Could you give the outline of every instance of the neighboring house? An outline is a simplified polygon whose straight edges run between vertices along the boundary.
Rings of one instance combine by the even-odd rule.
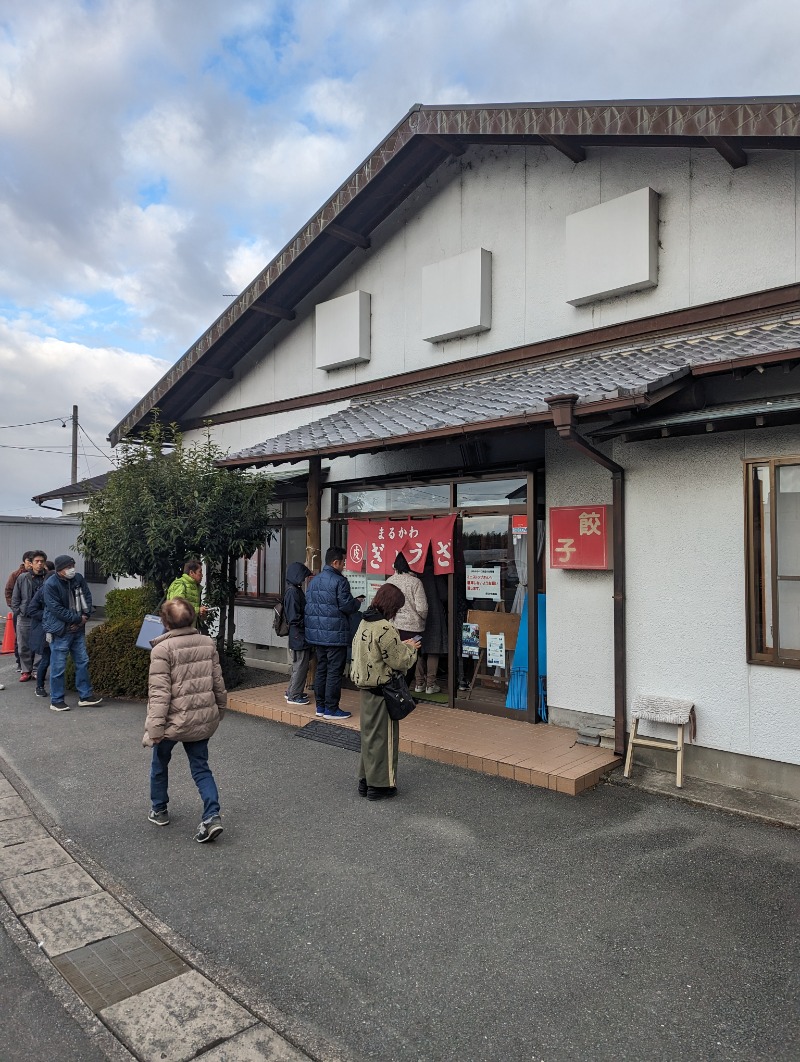
[[[60,518],[38,521],[58,528],[69,526],[73,528],[64,544],[52,552],[44,546],[50,560],[59,554],[68,553],[75,557],[78,569],[84,574],[90,585],[94,605],[102,611],[108,590],[141,585],[139,580],[127,578],[115,579],[108,576],[93,558],[84,556],[75,550],[75,543],[80,532],[81,522],[78,515],[87,510],[87,499],[92,493],[103,489],[107,484],[109,472],[76,483],[64,486],[33,497],[33,501],[43,508],[52,509],[63,514]],[[49,503],[61,501],[61,506]]]
[[[233,465],[295,471],[283,484],[277,539],[242,566],[238,633],[254,645],[273,646],[270,604],[279,599],[286,562],[306,559],[306,536],[353,547],[355,583],[372,594],[398,541],[435,534],[432,558],[450,557],[439,583],[446,608],[447,672],[440,675],[451,705],[531,720],[544,713],[544,671],[550,722],[612,724],[621,751],[633,698],[640,691],[686,698],[697,704],[698,738],[687,754],[687,773],[796,796],[800,793],[800,380],[799,202],[800,98],[415,107],[241,295],[111,433],[112,443],[141,431],[156,407],[191,438],[208,422]],[[462,657],[461,624],[468,618],[504,630],[507,648],[517,639],[517,616],[527,593],[546,596],[546,651],[539,651],[536,608],[520,631],[528,653],[527,696],[512,710],[504,671]],[[485,620],[498,607],[513,616]]]

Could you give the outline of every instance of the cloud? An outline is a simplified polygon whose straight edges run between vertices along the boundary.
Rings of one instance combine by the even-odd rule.
[[[0,407],[0,478],[2,485],[0,512],[6,515],[43,514],[30,500],[32,496],[70,482],[71,431],[62,427],[61,419],[71,417],[73,404],[79,406],[79,474],[82,479],[112,468],[111,461],[96,449],[111,454],[106,438],[108,431],[166,370],[167,364],[155,358],[118,349],[85,346],[27,332],[0,317],[0,376],[3,380]],[[45,424],[30,424],[37,421],[50,421]]]

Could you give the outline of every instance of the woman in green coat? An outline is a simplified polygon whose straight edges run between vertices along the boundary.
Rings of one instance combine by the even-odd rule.
[[[358,792],[369,799],[374,800],[395,796],[399,743],[399,722],[390,718],[380,686],[390,679],[393,673],[405,673],[415,664],[420,643],[418,636],[401,641],[397,630],[391,622],[405,602],[404,594],[397,586],[386,582],[379,589],[370,607],[364,614],[353,641],[351,678],[361,691],[360,717],[361,733],[361,759],[359,767]]]

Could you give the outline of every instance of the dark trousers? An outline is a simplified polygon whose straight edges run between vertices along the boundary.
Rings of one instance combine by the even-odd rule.
[[[37,688],[43,688],[45,680],[50,664],[50,644],[45,639],[42,645],[42,649],[40,659],[37,670],[36,681]]]
[[[339,708],[343,670],[347,653],[346,645],[334,646],[324,646],[316,645],[315,650],[317,662],[314,689],[317,708],[323,708],[330,711]]]

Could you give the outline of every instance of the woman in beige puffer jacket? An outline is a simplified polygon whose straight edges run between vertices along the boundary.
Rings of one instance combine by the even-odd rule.
[[[153,640],[148,683],[148,707],[143,744],[153,747],[150,781],[152,809],[149,820],[159,826],[168,824],[168,766],[175,743],[183,743],[193,778],[204,804],[203,816],[195,838],[200,843],[214,840],[222,831],[218,790],[208,763],[208,740],[214,734],[225,711],[227,697],[215,644],[211,638],[198,632],[192,625],[195,615],[194,607],[185,599],[175,598],[164,603],[160,612],[167,632]]]

